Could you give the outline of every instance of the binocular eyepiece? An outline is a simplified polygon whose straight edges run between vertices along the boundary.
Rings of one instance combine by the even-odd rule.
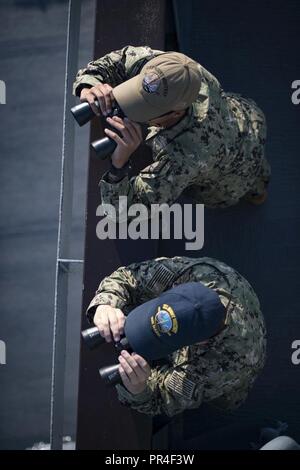
[[[81,335],[84,342],[88,347],[88,348],[92,350],[105,343],[105,338],[102,337],[97,327],[91,327],[81,332]],[[119,372],[119,364],[114,364],[116,365],[112,365],[100,368],[99,371],[100,376],[106,385],[111,386],[115,385],[122,382]],[[120,341],[115,343],[114,345],[117,350],[120,351],[125,349],[129,352],[133,352],[131,348],[126,337],[124,337],[120,339]]]
[[[81,127],[87,123],[91,120],[96,116],[88,102],[84,102],[71,108],[71,112],[73,116],[79,125]],[[104,137],[91,143],[91,145],[96,154],[99,158],[104,159],[108,157],[115,149],[117,145],[115,141],[108,137]],[[121,109],[118,105],[114,107],[113,111],[106,116],[107,117],[120,116],[118,117],[124,118],[125,116]],[[105,123],[105,127],[109,128],[119,135],[120,135],[118,131],[106,122]],[[95,104],[99,109],[99,103],[95,100]]]

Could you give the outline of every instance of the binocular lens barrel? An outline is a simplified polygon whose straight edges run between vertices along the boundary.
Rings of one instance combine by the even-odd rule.
[[[99,369],[99,373],[101,377],[105,384],[109,386],[113,386],[117,384],[121,384],[122,382],[121,375],[120,377],[119,370],[119,364],[109,366]]]
[[[105,137],[91,143],[91,146],[99,158],[103,159],[107,158],[110,153],[111,155],[117,146],[116,142],[108,137]],[[79,125],[82,126],[88,122],[95,117],[94,113],[88,102],[84,102],[71,108],[71,112]],[[95,105],[99,107],[98,101],[95,101]],[[117,132],[115,128],[110,128],[115,132]],[[107,127],[111,127],[107,123],[106,124]]]
[[[111,139],[107,137],[98,140],[91,143],[91,146],[99,158],[104,159],[115,150],[116,146],[117,146],[116,142]]]
[[[95,115],[88,102],[84,102],[71,108],[71,112],[79,125],[79,126],[83,126],[84,125],[92,119]],[[95,100],[95,105],[99,106],[98,105],[98,104]]]
[[[91,327],[81,332],[82,338],[85,343],[89,348],[89,349],[93,349],[97,347],[105,342],[105,338],[102,337],[97,327]]]
[[[99,369],[99,373],[101,378],[107,386],[111,386],[122,383],[121,377],[119,373],[119,364],[103,367]],[[102,337],[97,327],[91,327],[81,332],[82,338],[86,345],[92,350],[105,342],[105,338]],[[115,346],[118,351],[125,349],[129,352],[133,352],[131,348],[126,337],[122,337],[119,342],[115,343]]]

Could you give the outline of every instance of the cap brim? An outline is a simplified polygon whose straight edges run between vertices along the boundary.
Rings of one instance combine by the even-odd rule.
[[[152,119],[157,118],[169,110],[163,111],[146,102],[139,90],[141,86],[141,77],[138,75],[112,89],[114,97],[118,103],[125,115],[131,120],[137,122],[143,123],[147,122]]]

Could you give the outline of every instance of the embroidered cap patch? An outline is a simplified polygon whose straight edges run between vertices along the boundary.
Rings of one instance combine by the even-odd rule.
[[[169,337],[172,334],[176,334],[178,330],[178,324],[176,316],[174,310],[168,304],[163,304],[163,307],[158,307],[157,313],[151,317],[151,325],[154,332],[157,336],[161,336],[161,334],[167,334]]]

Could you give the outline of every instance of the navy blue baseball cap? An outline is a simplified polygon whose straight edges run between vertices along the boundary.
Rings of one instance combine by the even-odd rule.
[[[160,359],[185,346],[207,340],[219,331],[226,316],[226,310],[217,293],[199,282],[192,282],[179,285],[163,293],[158,297],[147,302],[137,307],[129,313],[125,323],[125,334],[133,351],[148,360]]]

